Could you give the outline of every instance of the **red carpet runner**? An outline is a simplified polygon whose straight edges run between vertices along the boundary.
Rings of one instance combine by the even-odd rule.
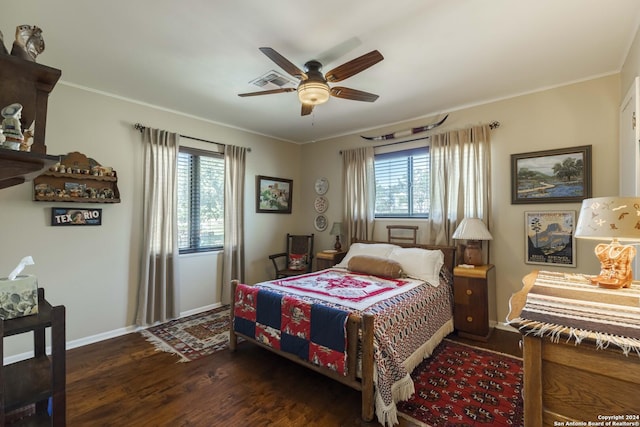
[[[421,363],[414,371],[413,376],[416,392],[410,400],[397,404],[401,416],[419,424],[432,427],[500,426],[519,427],[523,425],[523,404],[521,392],[523,375],[521,360],[514,357],[445,340],[437,347],[432,356]]]

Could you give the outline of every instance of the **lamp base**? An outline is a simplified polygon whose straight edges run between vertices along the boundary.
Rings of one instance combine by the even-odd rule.
[[[483,265],[482,252],[481,245],[480,241],[476,240],[469,240],[464,250],[463,257],[464,263],[472,265],[477,266]]]
[[[341,245],[339,237],[339,235],[336,235],[336,241],[334,247],[335,250],[337,251],[341,251],[342,246]]]
[[[613,289],[627,288],[631,286],[633,275],[631,263],[636,253],[635,247],[631,245],[622,245],[615,239],[609,244],[598,244],[595,249],[595,253],[601,263],[601,270],[598,276],[591,278],[592,283],[604,288]]]

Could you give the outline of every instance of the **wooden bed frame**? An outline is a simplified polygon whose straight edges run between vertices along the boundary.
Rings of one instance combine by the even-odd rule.
[[[232,306],[230,313],[231,320],[230,339],[229,347],[231,351],[235,351],[237,347],[237,337],[240,336],[266,349],[333,379],[361,392],[361,416],[363,420],[368,422],[373,420],[375,412],[374,391],[374,352],[373,348],[374,336],[374,316],[369,314],[360,315],[350,314],[347,323],[347,362],[348,374],[343,376],[325,367],[321,367],[301,359],[296,355],[280,351],[257,341],[233,330],[233,323],[234,311]],[[444,266],[451,274],[455,265],[455,258],[456,248],[450,246],[428,245],[404,243],[392,243],[398,246],[405,247],[414,247],[433,250],[441,250],[444,255]],[[361,336],[362,363],[361,368],[361,379],[357,374],[358,348],[358,335]],[[231,302],[235,301],[235,294],[236,288],[239,283],[237,280],[231,280]],[[387,242],[371,241],[352,239],[352,243],[389,243]]]

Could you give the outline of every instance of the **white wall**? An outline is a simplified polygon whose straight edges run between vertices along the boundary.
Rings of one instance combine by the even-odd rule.
[[[584,145],[592,145],[593,197],[618,194],[618,179],[616,169],[618,162],[618,107],[620,102],[619,75],[605,77],[450,112],[449,119],[434,133],[497,120],[502,125],[492,132],[492,221],[490,228],[494,239],[490,244],[490,262],[496,265],[497,291],[497,321],[503,322],[508,312],[508,301],[511,295],[522,287],[521,278],[535,269],[594,274],[599,271],[599,264],[593,253],[595,243],[577,240],[577,268],[550,267],[524,264],[525,233],[524,212],[536,210],[570,210],[579,211],[580,203],[511,205],[510,154]],[[303,146],[303,162],[307,164],[307,174],[302,177],[303,184],[308,191],[304,194],[303,220],[312,225],[313,216],[313,181],[319,176],[328,176],[333,185],[327,194],[330,206],[327,216],[330,223],[341,217],[343,201],[340,188],[341,164],[340,150],[370,144],[355,134]],[[437,117],[427,117],[422,119],[369,131],[365,135],[385,134],[433,122]],[[376,225],[374,235],[377,240],[386,240],[386,221]],[[326,232],[318,233],[319,247],[330,247],[333,237]],[[425,243],[426,220],[411,222],[420,226],[419,242]]]
[[[32,255],[36,264],[24,271],[37,275],[50,303],[65,305],[67,310],[67,342],[79,344],[130,330],[134,322],[139,271],[138,264],[141,234],[141,177],[142,153],[140,133],[133,128],[135,122],[204,139],[252,148],[247,157],[246,193],[245,203],[247,281],[252,283],[270,278],[273,272],[266,255],[284,250],[286,232],[301,231],[297,224],[301,203],[301,186],[294,185],[292,215],[255,214],[255,174],[291,178],[297,185],[300,177],[299,146],[144,105],[79,88],[59,82],[49,97],[47,140],[48,154],[65,154],[72,151],[79,151],[116,170],[121,198],[120,204],[97,204],[32,202],[33,183],[26,183],[0,191],[0,276],[6,276],[24,255]],[[189,312],[220,303],[221,284],[220,279],[221,255],[215,254],[181,256],[181,312]],[[50,227],[50,212],[52,206],[102,208],[104,222],[98,227]],[[5,356],[19,354],[31,350],[31,339],[24,334],[5,341]],[[206,148],[212,145],[182,138],[182,144]]]

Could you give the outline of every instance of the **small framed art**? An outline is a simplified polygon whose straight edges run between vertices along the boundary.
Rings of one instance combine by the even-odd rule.
[[[537,211],[535,212],[525,212],[525,263],[530,264],[537,264],[576,267],[576,249],[574,233],[575,227],[575,211]]]
[[[550,150],[516,154],[511,155],[511,172],[512,182],[511,189],[512,193],[511,204],[582,202],[583,199],[591,197],[591,145]]]
[[[289,179],[277,178],[257,175],[256,178],[256,213],[291,213],[292,209],[292,189],[293,181]]]

